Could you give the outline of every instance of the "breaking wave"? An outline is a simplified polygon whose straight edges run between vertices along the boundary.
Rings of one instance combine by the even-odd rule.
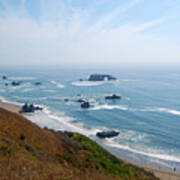
[[[72,85],[77,86],[96,86],[104,84],[106,82],[99,82],[85,81],[75,81],[77,82],[72,82]]]
[[[146,108],[141,110],[141,111],[146,112],[161,112],[170,113],[171,114],[180,116],[180,111],[172,109],[164,108],[161,107],[157,108]]]
[[[23,80],[21,81],[26,80],[35,80],[37,78],[35,77],[28,76],[26,77],[11,77],[8,79],[13,80],[18,80],[20,81]]]
[[[57,82],[53,80],[50,82],[55,85],[59,88],[64,88],[65,86],[64,85]]]
[[[90,110],[95,110],[93,111],[98,110],[109,110],[118,109],[124,111],[130,110],[129,109],[129,108],[125,106],[119,105],[110,105],[104,104],[106,105],[98,105],[89,109]]]
[[[103,105],[98,105],[94,107],[90,108],[90,110],[104,110],[102,109],[110,110],[117,109],[125,111],[140,112],[159,112],[168,113],[173,115],[180,116],[180,111],[172,109],[164,108],[160,107],[156,108],[147,107],[149,108],[139,109],[139,110],[134,108],[130,108],[126,106],[120,105],[111,105],[105,104]]]
[[[138,154],[150,157],[159,159],[169,161],[176,162],[180,162],[180,157],[176,157],[172,155],[166,154],[165,153],[153,152],[156,150],[149,148],[145,148],[150,152],[143,152],[143,151],[132,148],[131,147],[127,145],[123,145],[119,143],[115,142],[112,141],[114,140],[109,140],[111,141],[106,141],[105,140],[104,145],[112,147],[117,148],[124,150],[125,150]]]

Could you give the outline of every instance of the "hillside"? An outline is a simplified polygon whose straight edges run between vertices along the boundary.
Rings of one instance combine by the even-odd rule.
[[[76,133],[64,132],[54,132],[53,130],[43,129],[40,128],[23,117],[17,114],[4,110],[0,108],[0,175],[1,179],[7,180],[11,179],[16,180],[26,179],[28,180],[33,179],[44,180],[49,179],[72,180],[113,180],[117,179],[122,180],[157,180],[152,173],[147,172],[144,170],[133,165],[128,164],[117,158],[105,150],[95,142],[84,136]]]

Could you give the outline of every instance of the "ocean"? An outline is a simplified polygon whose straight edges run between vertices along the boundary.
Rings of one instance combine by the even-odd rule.
[[[78,69],[58,69],[53,68],[48,70],[44,68],[29,69],[17,68],[0,68],[0,76],[6,75],[9,79],[5,80],[0,79],[0,101],[9,102],[17,104],[32,103],[43,107],[43,111],[37,111],[32,114],[26,115],[27,118],[41,127],[46,127],[58,130],[78,132],[86,135],[96,141],[109,151],[121,158],[147,165],[151,165],[172,170],[175,166],[180,173],[180,79],[180,72],[176,69],[142,69],[103,69]],[[119,79],[113,82],[91,82],[85,81],[81,82],[78,80],[88,78],[89,74],[102,73],[113,75]],[[104,130],[117,130],[121,133],[116,137],[109,139],[100,139],[96,137],[96,133]],[[77,101],[80,98],[88,99],[91,105],[90,109],[82,109]],[[105,95],[117,94],[122,96],[122,100],[105,100]],[[22,81],[22,85],[14,87],[10,84],[13,81]],[[35,82],[41,82],[41,85],[34,85]],[[6,87],[5,83],[9,83]],[[65,101],[66,98],[70,101]]]

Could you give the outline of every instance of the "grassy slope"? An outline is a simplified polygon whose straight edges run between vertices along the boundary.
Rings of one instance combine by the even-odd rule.
[[[145,171],[144,170],[134,166],[126,164],[109,153],[96,143],[85,136],[75,133],[69,133],[55,132],[51,130],[42,129],[19,115],[0,109],[0,175],[1,179],[15,179],[19,180],[24,179],[71,179],[76,180],[80,179],[85,180],[109,180],[113,179],[126,180],[157,180],[152,174]]]

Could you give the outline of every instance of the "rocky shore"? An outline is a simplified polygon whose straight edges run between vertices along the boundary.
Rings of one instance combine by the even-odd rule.
[[[179,180],[180,178],[180,173],[175,173],[177,172],[170,171],[163,169],[158,168],[149,166],[145,166],[141,164],[138,164],[124,160],[123,160],[126,165],[127,163],[127,167],[130,163],[131,164],[136,167],[142,168],[149,172],[150,172],[162,180]],[[4,114],[3,109],[10,111],[9,112],[11,117],[15,116],[16,119],[17,117],[19,118],[19,122],[22,118],[24,119],[21,115],[19,116],[19,112],[21,108],[21,107],[17,105],[7,104],[9,103],[4,103],[0,102],[0,109],[2,108],[1,112],[2,111]],[[18,116],[16,117],[15,115],[11,114],[12,111],[13,113],[18,114]],[[27,124],[31,123],[26,120],[24,121],[27,121]],[[149,179],[157,179],[152,177]],[[0,113],[2,119],[2,112],[1,114]],[[70,135],[70,134],[68,135],[73,136],[75,135]],[[105,177],[102,179],[106,179]],[[148,179],[150,178],[146,178],[144,179]],[[5,112],[7,113],[6,110]],[[32,125],[35,126],[37,125]],[[37,128],[36,126],[35,129]],[[124,179],[123,177],[122,179]]]

